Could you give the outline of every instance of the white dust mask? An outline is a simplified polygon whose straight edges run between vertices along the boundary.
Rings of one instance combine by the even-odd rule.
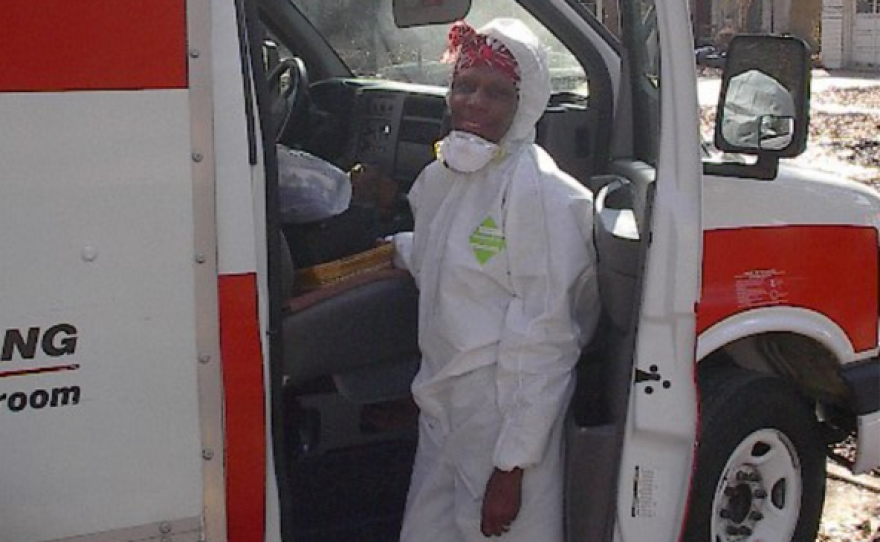
[[[500,155],[500,146],[471,133],[453,130],[438,144],[438,159],[450,169],[459,173],[473,173],[483,168],[495,157]]]

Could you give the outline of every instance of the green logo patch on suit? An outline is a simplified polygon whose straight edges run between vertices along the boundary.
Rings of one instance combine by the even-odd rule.
[[[473,231],[469,238],[469,243],[473,253],[479,263],[483,265],[487,262],[494,256],[503,251],[505,247],[505,239],[503,233],[491,216],[484,219],[482,223]]]

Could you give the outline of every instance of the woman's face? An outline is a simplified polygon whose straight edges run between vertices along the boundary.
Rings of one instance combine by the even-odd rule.
[[[476,66],[463,69],[454,76],[449,95],[449,105],[453,129],[474,134],[497,144],[507,132],[516,113],[518,102],[518,91],[510,79],[498,71],[486,66]]]

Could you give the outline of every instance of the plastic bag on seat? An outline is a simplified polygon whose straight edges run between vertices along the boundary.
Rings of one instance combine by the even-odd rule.
[[[316,222],[335,216],[348,209],[351,201],[352,189],[348,174],[329,162],[309,153],[288,148],[282,145],[277,145],[280,211],[282,222],[300,224]]]

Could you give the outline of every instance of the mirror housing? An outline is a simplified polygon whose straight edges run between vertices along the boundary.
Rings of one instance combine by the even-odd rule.
[[[714,144],[720,151],[760,156],[763,160],[796,157],[805,151],[808,135],[811,61],[807,44],[802,40],[793,36],[740,35],[733,38],[728,49],[716,117]]]
[[[433,24],[443,24],[450,23],[464,18],[470,10],[472,0],[393,0],[393,13],[396,26],[403,28]]]

